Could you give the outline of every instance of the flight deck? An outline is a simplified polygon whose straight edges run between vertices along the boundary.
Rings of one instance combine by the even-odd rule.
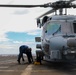
[[[0,75],[76,75],[76,63],[68,63],[70,64],[66,63],[51,63],[44,61],[42,61],[42,65],[36,65],[32,63],[33,64],[28,64],[27,58],[24,59],[26,60],[25,63],[23,63],[19,65],[17,62],[17,56],[0,56]]]

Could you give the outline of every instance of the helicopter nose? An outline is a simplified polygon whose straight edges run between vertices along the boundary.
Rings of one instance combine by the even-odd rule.
[[[64,45],[66,48],[67,44],[67,40],[60,36],[56,36],[58,37],[54,37],[50,39],[50,48],[54,50],[61,50]]]
[[[67,40],[67,45],[70,47],[76,47],[76,38],[71,38]]]

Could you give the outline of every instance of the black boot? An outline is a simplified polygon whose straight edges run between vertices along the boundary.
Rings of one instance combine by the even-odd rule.
[[[19,60],[17,60],[19,65],[20,64],[21,64]]]

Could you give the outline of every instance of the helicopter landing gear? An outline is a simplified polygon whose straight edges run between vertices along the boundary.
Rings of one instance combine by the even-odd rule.
[[[36,62],[40,63],[41,66],[42,62],[41,60],[43,60],[43,52],[39,50],[36,50]]]

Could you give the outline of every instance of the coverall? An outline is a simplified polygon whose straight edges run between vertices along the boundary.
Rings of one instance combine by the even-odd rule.
[[[22,61],[24,61],[23,54],[23,53],[26,54],[27,49],[28,51],[28,46],[27,45],[23,45],[19,47],[19,51],[18,60],[17,60],[20,65],[20,60],[22,57]]]

